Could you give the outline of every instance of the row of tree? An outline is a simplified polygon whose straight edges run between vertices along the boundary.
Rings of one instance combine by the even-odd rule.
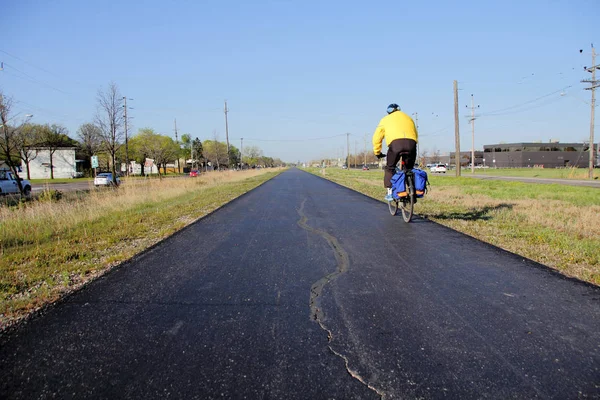
[[[210,167],[214,169],[243,168],[262,166],[280,166],[284,164],[281,160],[264,156],[259,148],[255,146],[246,147],[243,154],[231,144],[227,153],[227,144],[219,141],[216,132],[213,139],[202,142],[188,134],[182,135],[181,142],[177,142],[168,136],[160,134],[150,128],[142,128],[132,137],[128,137],[125,129],[127,125],[124,99],[115,83],[111,83],[105,91],[100,90],[97,95],[97,111],[93,122],[81,125],[77,132],[77,140],[70,138],[65,127],[58,124],[29,124],[30,115],[20,119],[20,114],[13,114],[13,100],[0,92],[0,160],[4,160],[15,176],[19,178],[19,171],[22,164],[28,165],[37,155],[40,148],[50,153],[50,175],[54,178],[52,157],[59,148],[76,147],[76,157],[85,161],[84,165],[87,170],[91,170],[91,156],[98,155],[104,169],[111,171],[115,180],[121,164],[136,160],[142,167],[142,175],[146,159],[152,159],[157,167],[165,172],[168,164],[174,163],[181,173],[181,159],[185,167],[190,163],[192,168]],[[23,192],[20,180],[19,189]]]
[[[363,151],[357,153],[351,154],[342,161],[339,161],[335,159],[313,160],[309,163],[312,165],[324,165],[329,166],[336,165],[340,162],[352,167],[359,167],[363,165],[369,165],[378,164],[379,161],[372,151]],[[423,150],[419,155],[417,162],[422,165],[426,165],[430,163],[436,163],[440,162],[441,156],[441,152],[438,150],[434,150],[431,155],[428,150]]]

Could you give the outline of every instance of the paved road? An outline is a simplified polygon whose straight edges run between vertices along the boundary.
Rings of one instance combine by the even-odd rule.
[[[406,225],[400,217],[391,217],[384,204],[293,168],[141,255],[20,328],[0,341],[0,398],[247,398],[308,399],[431,398],[476,399],[600,397],[600,289],[557,275],[546,268],[423,219]]]
[[[57,190],[65,192],[68,191],[82,191],[89,190],[94,188],[93,181],[89,181],[77,181],[66,183],[47,183],[49,184],[33,183],[32,186],[32,191],[34,193],[43,191],[47,189],[53,190]]]
[[[600,188],[600,180],[584,180],[562,179],[544,178],[522,177],[515,177],[475,174],[477,175],[462,175],[468,177],[487,180],[493,180],[514,181],[534,183],[553,184],[560,184],[572,186],[580,186]]]

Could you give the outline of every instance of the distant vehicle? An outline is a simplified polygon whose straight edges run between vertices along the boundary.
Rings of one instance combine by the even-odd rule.
[[[343,164],[342,169],[347,169],[348,168],[345,164],[344,166]]]
[[[447,167],[443,164],[436,164],[430,167],[430,172],[435,173],[446,173],[447,171]]]
[[[369,170],[369,167],[367,165],[363,165],[362,168],[363,171]]]
[[[0,195],[13,194],[18,194],[19,192],[18,184],[16,179],[11,171],[4,170],[0,170]],[[31,192],[31,185],[29,181],[25,179],[19,178],[23,187],[24,193],[25,196],[29,196]]]
[[[112,177],[112,173],[101,173],[96,176],[94,180],[94,184],[96,187],[103,186],[107,187],[111,186],[115,186]],[[120,179],[118,175],[116,177],[116,186],[120,185]]]
[[[189,174],[190,177],[195,177],[199,176],[199,171],[197,170],[191,170]]]

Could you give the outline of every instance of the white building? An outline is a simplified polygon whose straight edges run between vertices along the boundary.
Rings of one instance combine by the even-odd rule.
[[[54,173],[54,178],[73,178],[77,176],[75,148],[60,148],[55,151],[52,157],[52,161]],[[31,150],[32,159],[28,165],[22,164],[23,175],[27,177],[27,170],[29,169],[31,179],[51,179],[50,152],[47,148],[41,148],[39,149]]]

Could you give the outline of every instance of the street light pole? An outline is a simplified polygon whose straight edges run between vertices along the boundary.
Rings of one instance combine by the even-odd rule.
[[[127,99],[124,95],[123,99],[124,101],[124,114],[125,136],[125,142],[126,164],[126,175],[129,176],[130,164],[128,153],[128,124],[127,109],[128,111],[127,103]],[[132,100],[134,99],[130,99],[128,100]]]

